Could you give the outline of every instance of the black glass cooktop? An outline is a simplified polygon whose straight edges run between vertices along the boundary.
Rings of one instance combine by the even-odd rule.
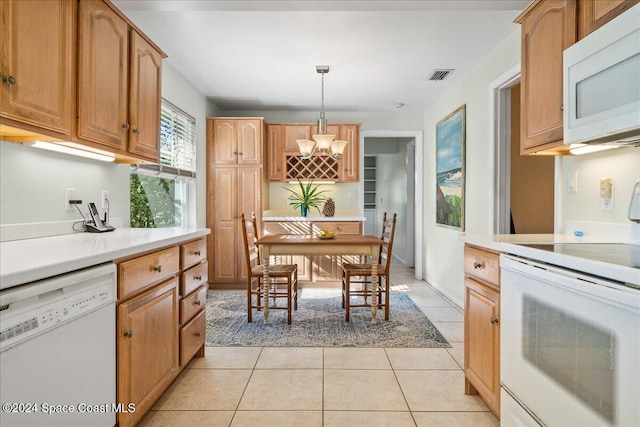
[[[568,255],[621,266],[640,269],[640,245],[604,243],[551,243],[547,244],[520,244],[523,246],[544,250],[551,252]]]

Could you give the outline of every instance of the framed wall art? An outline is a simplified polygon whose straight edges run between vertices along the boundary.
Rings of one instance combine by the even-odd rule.
[[[464,231],[465,171],[466,115],[466,105],[463,105],[437,123],[436,128],[436,225],[453,228]]]

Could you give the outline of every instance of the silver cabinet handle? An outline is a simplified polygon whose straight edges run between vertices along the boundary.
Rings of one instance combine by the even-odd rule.
[[[474,269],[480,269],[484,267],[484,263],[482,263],[475,261],[473,264]]]
[[[197,306],[201,305],[201,301],[200,300],[196,300],[195,302],[194,300],[194,305],[199,305]]]
[[[132,132],[136,134],[139,134],[140,133],[140,129],[138,128],[134,128]]]
[[[197,256],[200,256],[201,255],[201,251],[199,250],[198,250],[193,253]]]
[[[160,272],[162,271],[162,266],[160,265],[155,266],[153,267],[153,271]]]
[[[121,126],[126,130],[129,130],[130,128],[130,127],[129,123],[125,123]]]
[[[16,80],[14,76],[10,75],[7,76],[2,78],[2,80],[8,84],[9,86],[13,86],[16,84]]]
[[[132,338],[133,334],[133,330],[129,330],[124,332],[124,336],[128,338]]]
[[[194,335],[196,336],[194,337],[200,337],[201,335],[201,333],[200,332],[196,332]]]
[[[499,323],[499,321],[496,317],[492,317],[491,316],[490,321],[491,324],[495,324]]]
[[[194,276],[194,280],[200,281],[201,279],[202,281],[202,276],[200,275],[196,276]]]

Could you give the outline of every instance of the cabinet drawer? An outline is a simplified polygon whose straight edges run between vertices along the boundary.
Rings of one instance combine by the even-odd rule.
[[[149,254],[144,256],[120,263],[118,270],[118,299],[124,298],[176,274],[179,270],[179,250],[177,246]]]
[[[208,262],[205,261],[183,272],[181,276],[181,280],[180,295],[184,297],[188,295],[203,284],[208,283]]]
[[[267,222],[263,221],[264,235],[277,235],[300,234],[310,234],[310,223],[306,222],[298,222],[294,221],[288,222]]]
[[[180,301],[180,324],[183,325],[192,318],[195,314],[204,309],[206,302],[206,295],[207,287],[203,286]]]
[[[193,319],[180,330],[180,365],[183,366],[188,362],[204,344],[205,340],[206,326],[206,317],[204,309]]]
[[[200,262],[205,259],[207,255],[206,248],[206,238],[202,238],[192,242],[187,243],[181,246],[181,267],[183,270],[188,268]]]
[[[499,277],[499,254],[468,246],[465,246],[464,253],[464,270],[466,274],[482,280],[499,288],[500,284]]]
[[[337,234],[362,234],[362,226],[361,222],[313,222],[312,234],[316,234],[323,230],[333,231]]]

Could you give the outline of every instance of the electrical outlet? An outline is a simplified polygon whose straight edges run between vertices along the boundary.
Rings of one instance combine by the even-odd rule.
[[[73,209],[73,205],[69,204],[69,200],[73,200],[76,199],[76,190],[73,188],[67,188],[69,189],[65,189],[65,209]]]
[[[105,190],[102,190],[101,193],[101,205],[102,209],[108,209],[109,207],[109,199],[110,199],[109,195],[109,191]]]

